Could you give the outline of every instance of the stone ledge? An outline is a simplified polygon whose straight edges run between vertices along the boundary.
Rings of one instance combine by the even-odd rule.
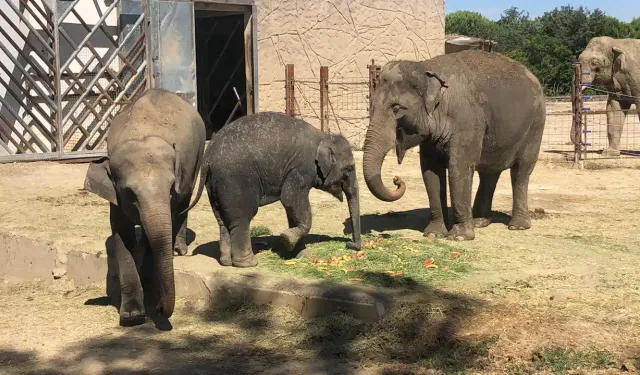
[[[386,291],[361,285],[339,285],[318,281],[293,278],[262,270],[221,267],[213,267],[212,271],[190,271],[188,264],[192,260],[185,260],[176,266],[175,274],[176,292],[177,297],[192,300],[204,300],[214,305],[245,301],[260,305],[268,305],[292,308],[306,318],[314,318],[338,312],[345,313],[361,320],[370,321],[377,320],[388,311],[397,291]],[[72,280],[77,286],[93,284],[106,285],[107,269],[107,256],[103,253],[95,254],[73,251],[65,253],[48,244],[40,244],[28,238],[0,232],[0,278],[11,278],[21,280],[49,280],[53,282],[58,279]]]

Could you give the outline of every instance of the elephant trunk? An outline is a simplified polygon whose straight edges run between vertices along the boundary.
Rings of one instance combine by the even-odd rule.
[[[388,189],[382,181],[381,174],[381,169],[384,158],[389,151],[395,146],[396,135],[394,131],[395,127],[385,126],[385,124],[379,121],[373,121],[377,117],[373,117],[367,132],[364,145],[363,166],[364,178],[368,188],[375,197],[383,201],[390,202],[398,200],[404,195],[406,188],[405,184],[398,176],[394,177],[393,183],[398,187],[395,191]]]
[[[173,241],[171,215],[171,209],[169,201],[169,196],[166,201],[161,203],[157,201],[150,204],[142,204],[140,208],[140,216],[143,228],[148,239],[152,254],[154,266],[153,275],[153,282],[154,288],[158,296],[158,310],[164,317],[169,318],[173,314],[175,303],[175,291],[173,261]]]
[[[352,233],[353,242],[347,246],[356,249],[360,249],[361,245],[361,230],[360,219],[359,196],[359,189],[357,179],[354,173],[349,184],[349,186],[345,186],[343,190],[346,196],[351,220],[353,228],[353,235]]]

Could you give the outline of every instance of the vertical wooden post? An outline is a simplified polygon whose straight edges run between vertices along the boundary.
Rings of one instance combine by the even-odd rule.
[[[372,111],[373,105],[373,99],[375,91],[379,83],[380,67],[375,65],[375,62],[372,58],[371,65],[368,65],[369,73],[369,114],[370,116]]]
[[[321,127],[321,131],[327,133],[329,132],[327,119],[328,115],[328,66],[321,66],[320,69],[320,113]]]
[[[582,107],[583,109],[582,70],[581,66],[574,58],[574,83],[572,89],[572,100],[573,120],[574,142],[574,167],[581,167],[580,163],[583,158],[582,152],[583,150],[583,124]]]
[[[295,117],[295,92],[294,85],[295,81],[294,74],[294,64],[287,64],[285,67],[285,110],[286,114],[290,116]]]

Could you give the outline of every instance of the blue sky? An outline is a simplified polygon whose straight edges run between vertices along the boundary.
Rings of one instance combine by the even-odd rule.
[[[502,12],[512,6],[516,6],[520,9],[528,11],[533,18],[545,12],[564,5],[569,5],[576,7],[581,5],[591,9],[599,8],[609,15],[614,16],[624,21],[630,21],[635,17],[640,17],[640,0],[615,1],[613,0],[606,1],[598,0],[566,0],[562,1],[542,0],[537,0],[532,2],[521,0],[446,0],[446,13],[458,10],[469,10],[478,12],[493,20],[497,20],[500,16]]]

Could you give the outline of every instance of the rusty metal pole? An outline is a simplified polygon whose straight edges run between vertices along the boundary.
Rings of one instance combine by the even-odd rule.
[[[574,166],[580,168],[581,168],[581,162],[583,158],[582,151],[583,153],[583,118],[582,113],[583,103],[582,86],[583,88],[582,79],[582,71],[581,66],[574,57],[574,83],[572,89],[572,99],[574,142]]]
[[[320,66],[320,110],[321,132],[329,133],[327,116],[328,114],[328,66]]]
[[[290,116],[295,117],[295,85],[294,68],[294,64],[287,64],[285,67],[285,108],[286,114]]]
[[[372,64],[367,66],[369,70],[369,114],[370,116],[372,111],[373,105],[373,100],[374,94],[379,82],[380,68],[379,66],[375,65],[375,62],[372,58],[371,63]]]

